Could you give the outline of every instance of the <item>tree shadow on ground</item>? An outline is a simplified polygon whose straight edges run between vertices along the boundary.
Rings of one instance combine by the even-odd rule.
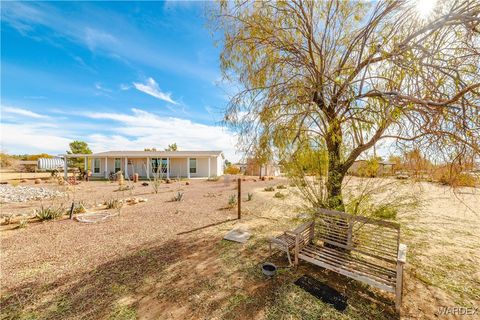
[[[24,283],[2,294],[0,301],[3,319],[21,318],[64,319],[108,318],[120,307],[131,308],[137,316],[147,319],[169,318],[173,319],[208,318],[248,319],[270,317],[288,317],[289,312],[302,318],[307,313],[322,318],[346,318],[331,307],[323,304],[292,283],[303,274],[308,274],[328,284],[347,296],[351,315],[359,319],[398,319],[391,300],[354,281],[303,263],[298,269],[287,269],[270,279],[263,277],[259,265],[266,255],[265,241],[261,238],[254,239],[246,245],[226,242],[217,237],[194,233],[175,238],[160,244],[151,243],[131,252],[119,253],[119,258],[100,265],[95,269],[61,278],[51,283],[34,282]],[[276,255],[268,258],[280,265],[285,260],[285,256]]]

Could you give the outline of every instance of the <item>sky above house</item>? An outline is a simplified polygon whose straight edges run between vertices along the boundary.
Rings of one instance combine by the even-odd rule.
[[[227,159],[234,161],[242,156],[235,153],[235,135],[221,125],[223,111],[228,100],[228,90],[222,85],[219,64],[220,47],[214,44],[219,38],[208,27],[208,7],[210,2],[161,2],[1,2],[1,151],[17,154],[46,152],[52,154],[64,153],[72,140],[85,140],[94,152],[113,150],[141,150],[154,147],[162,151],[169,144],[176,142],[180,150],[224,150]]]

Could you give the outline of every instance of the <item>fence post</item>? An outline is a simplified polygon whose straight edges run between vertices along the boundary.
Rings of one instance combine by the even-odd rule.
[[[241,217],[241,183],[242,179],[240,178],[238,178],[238,188],[237,186],[238,193],[237,197],[238,211],[238,218],[240,221]]]
[[[69,216],[70,219],[73,219],[74,203],[76,202],[72,201],[72,203]]]

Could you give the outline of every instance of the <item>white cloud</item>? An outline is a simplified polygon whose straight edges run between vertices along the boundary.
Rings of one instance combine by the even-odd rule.
[[[145,84],[141,83],[133,83],[136,89],[152,96],[161,100],[174,104],[179,104],[173,100],[170,93],[166,93],[161,91],[157,83],[154,79],[150,77]]]
[[[75,117],[75,125],[68,119],[63,119],[60,126],[58,117],[50,117],[47,121],[21,122],[8,123],[3,122],[0,129],[2,138],[2,149],[8,152],[18,154],[47,152],[53,154],[63,153],[69,148],[68,144],[72,141],[78,139],[86,141],[94,152],[113,150],[141,150],[153,147],[161,150],[170,144],[176,142],[181,150],[222,150],[229,161],[236,161],[241,157],[235,152],[236,137],[233,133],[223,127],[198,123],[185,119],[174,117],[165,117],[143,110],[134,108],[128,113],[85,112],[80,114],[69,114]],[[87,117],[88,121],[81,121],[82,117]],[[113,121],[106,125],[106,120]]]
[[[49,118],[48,116],[39,114],[26,109],[8,106],[1,106],[1,109],[2,113],[6,113],[19,115],[34,118]]]
[[[19,154],[28,153],[40,153],[45,152],[55,154],[65,152],[69,147],[69,143],[73,140],[63,136],[63,133],[59,131],[59,129],[52,126],[36,124],[10,123],[2,123],[1,127],[2,145],[2,150],[10,153]]]
[[[155,114],[139,109],[133,108],[132,114],[118,113],[93,113],[85,115],[94,119],[106,119],[115,121],[122,124],[112,130],[116,133],[112,135],[100,134],[93,134],[88,137],[88,141],[94,151],[120,150],[142,150],[147,147],[155,147],[158,149],[162,149],[175,141],[181,150],[223,150],[228,160],[235,161],[241,157],[235,153],[236,138],[233,133],[222,127],[202,124],[193,122],[191,120],[172,117],[161,117]]]

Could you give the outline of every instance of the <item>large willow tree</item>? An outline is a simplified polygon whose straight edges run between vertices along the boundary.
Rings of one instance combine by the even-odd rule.
[[[225,120],[239,130],[242,144],[247,149],[259,145],[268,145],[284,154],[295,154],[300,146],[313,146],[326,149],[328,156],[328,167],[326,183],[327,205],[332,208],[343,208],[341,185],[347,170],[360,155],[381,141],[411,141],[436,154],[479,151],[480,71],[480,1],[438,1],[431,12],[421,12],[414,1],[383,1],[372,3],[361,1],[297,1],[221,2],[216,21],[223,35],[222,44],[221,65],[225,78],[231,81],[238,90],[229,103]]]

